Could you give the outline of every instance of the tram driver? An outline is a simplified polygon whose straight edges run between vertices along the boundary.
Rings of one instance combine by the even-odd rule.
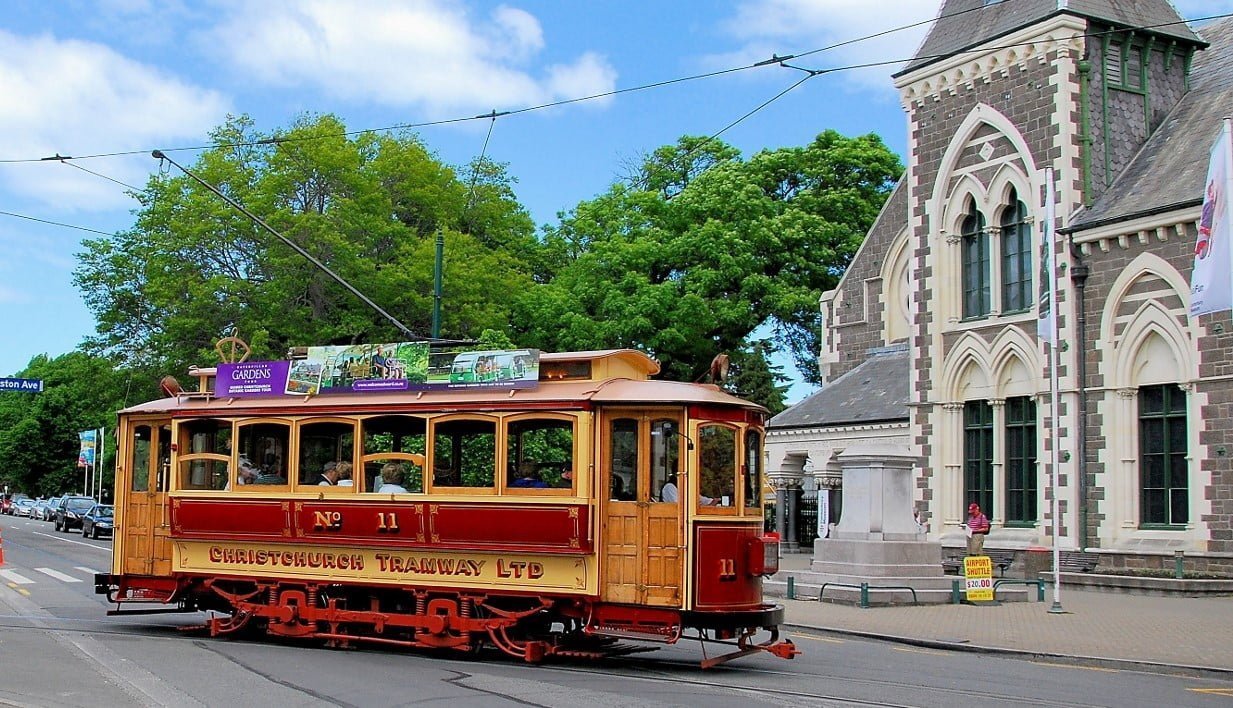
[[[679,498],[679,490],[677,484],[677,475],[674,473],[668,476],[667,480],[661,489],[661,501],[676,503]],[[703,506],[718,506],[719,500],[699,494],[699,504]]]

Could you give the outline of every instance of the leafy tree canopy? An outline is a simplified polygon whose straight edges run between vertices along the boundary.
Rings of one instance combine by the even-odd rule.
[[[447,255],[442,331],[459,338],[476,337],[485,329],[509,329],[510,308],[506,294],[529,286],[539,255],[532,220],[513,196],[512,181],[503,165],[477,159],[461,175],[437,159],[415,135],[346,135],[346,127],[336,117],[304,116],[286,131],[260,134],[248,117],[233,117],[212,133],[215,145],[188,168],[258,215],[416,332],[426,336],[431,329],[435,235],[443,232]],[[190,363],[213,362],[212,344],[224,335],[236,333],[252,345],[255,358],[278,358],[292,345],[403,340],[405,335],[326,274],[186,175],[169,173],[152,178],[141,195],[133,228],[109,238],[86,240],[74,278],[97,321],[97,334],[88,341],[90,351],[112,355],[123,364],[158,364],[179,371]]]
[[[581,203],[546,232],[544,242],[557,268],[550,280],[519,299],[517,322],[530,344],[551,350],[638,345],[660,358],[668,378],[696,380],[716,353],[740,351],[750,334],[764,324],[772,325],[774,345],[791,353],[802,375],[817,383],[818,296],[836,284],[902,171],[900,161],[874,134],[851,138],[827,130],[807,146],[764,151],[742,161],[734,149],[717,141],[688,137],[652,153],[630,177],[592,200]]]
[[[42,355],[34,357],[18,377],[44,380],[44,391],[38,394],[0,393],[0,459],[5,460],[0,472],[0,485],[35,496],[83,491],[85,480],[82,469],[76,466],[79,450],[78,432],[102,427],[108,430],[103,447],[106,456],[99,465],[104,474],[104,488],[109,488],[115,446],[112,431],[116,411],[126,406],[156,397],[154,380],[137,372],[117,370],[109,360],[79,352],[73,352],[53,359]]]

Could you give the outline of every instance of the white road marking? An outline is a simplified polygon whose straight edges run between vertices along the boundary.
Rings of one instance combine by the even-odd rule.
[[[67,538],[62,534],[48,534],[35,531],[34,535],[42,536],[73,544],[80,545],[98,550],[102,550],[110,553],[112,549],[111,545],[103,546]]]
[[[73,577],[50,568],[35,568],[35,570],[63,582],[70,583],[75,583],[82,582],[80,579]]]
[[[100,571],[95,570],[91,568],[82,566],[75,566],[75,569],[86,573],[92,576],[98,574]]]
[[[34,581],[12,570],[8,570],[0,569],[0,576],[15,584],[21,585],[34,583]]]

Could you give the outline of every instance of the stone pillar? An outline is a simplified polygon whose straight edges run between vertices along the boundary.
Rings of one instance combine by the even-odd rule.
[[[789,543],[788,551],[797,552],[801,550],[799,527],[800,517],[800,502],[802,491],[798,482],[792,484],[786,489],[788,533]]]
[[[841,517],[834,539],[867,540],[924,541],[924,535],[919,533],[913,514],[914,469],[917,459],[903,450],[887,448],[867,448],[862,451],[846,451],[839,456],[843,469],[844,504]]]
[[[786,495],[785,490],[782,486],[776,485],[775,492],[776,505],[775,514],[775,528],[781,540],[781,544],[787,540],[786,519],[785,509],[786,503]]]

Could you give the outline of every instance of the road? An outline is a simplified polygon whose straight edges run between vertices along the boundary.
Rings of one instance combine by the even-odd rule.
[[[1233,703],[1233,682],[1108,670],[909,647],[811,632],[788,632],[805,654],[791,661],[755,656],[705,672],[696,666],[702,652],[695,641],[651,653],[602,662],[557,662],[531,667],[493,652],[470,659],[457,655],[363,649],[338,650],[268,639],[213,639],[180,631],[204,615],[106,616],[103,599],[93,594],[92,573],[110,566],[111,543],[57,533],[49,523],[0,516],[6,563],[0,570],[0,705],[86,706],[262,704],[284,706],[395,706],[447,701],[450,706],[735,706],[762,705],[877,706],[1227,706]]]

